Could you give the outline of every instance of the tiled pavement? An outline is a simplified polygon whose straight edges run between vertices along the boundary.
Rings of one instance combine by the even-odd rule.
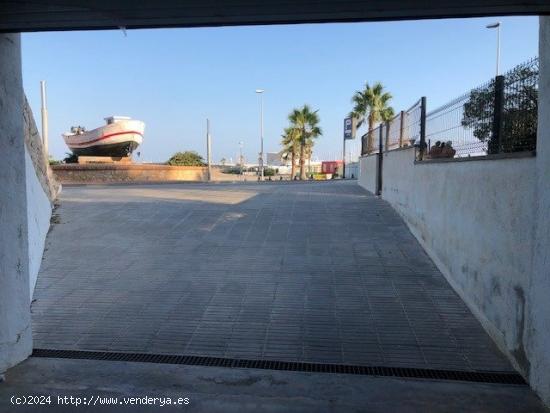
[[[35,347],[203,355],[245,358],[470,370],[512,370],[460,298],[456,295],[389,204],[366,193],[353,182],[295,183],[65,187],[61,198],[60,221],[50,233],[32,307]]]

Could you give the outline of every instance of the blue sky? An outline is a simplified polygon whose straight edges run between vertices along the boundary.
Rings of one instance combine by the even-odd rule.
[[[47,80],[50,129],[50,151],[55,158],[61,158],[68,151],[60,135],[74,125],[82,125],[90,129],[103,124],[103,117],[113,114],[131,116],[146,122],[145,140],[140,149],[144,161],[165,161],[174,151],[191,149],[205,155],[205,118],[211,118],[214,160],[237,158],[239,140],[244,141],[244,153],[248,160],[256,158],[259,150],[259,106],[255,88],[265,88],[265,151],[278,151],[281,132],[287,124],[287,115],[292,108],[308,103],[319,111],[323,133],[316,146],[316,156],[327,159],[341,156],[343,118],[351,109],[350,97],[367,81],[381,81],[394,96],[392,106],[397,110],[406,109],[421,96],[427,96],[429,111],[495,75],[496,31],[485,29],[485,25],[498,20],[502,22],[502,69],[506,70],[538,54],[538,17],[511,17],[506,18],[434,20],[373,23],[142,30],[127,31],[127,37],[120,31],[30,33],[23,35],[23,62],[24,86],[38,124],[40,120],[39,80]]]

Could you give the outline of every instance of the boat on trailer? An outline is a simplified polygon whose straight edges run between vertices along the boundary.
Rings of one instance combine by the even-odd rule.
[[[123,157],[128,156],[142,143],[145,125],[144,122],[123,116],[111,116],[105,118],[106,124],[98,128],[88,131],[84,127],[78,126],[71,128],[71,132],[65,133],[62,135],[66,144],[75,155],[80,156],[94,156]]]

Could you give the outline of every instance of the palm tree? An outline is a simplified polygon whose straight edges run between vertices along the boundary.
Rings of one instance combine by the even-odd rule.
[[[283,146],[284,156],[283,154],[283,159],[291,161],[291,179],[293,179],[295,175],[296,160],[296,156],[298,152],[300,144],[299,139],[299,135],[297,132],[297,130],[291,127],[287,127],[289,128],[285,128],[281,143]]]
[[[306,153],[306,146],[310,145],[313,146],[314,139],[322,135],[321,129],[318,125],[319,121],[318,111],[312,111],[308,105],[305,105],[298,109],[294,109],[289,115],[289,120],[291,124],[291,128],[295,130],[299,137],[300,149],[299,159],[300,165],[300,179],[305,181],[306,177],[305,165]]]
[[[394,115],[394,111],[392,107],[388,106],[389,101],[393,98],[389,92],[384,92],[384,86],[378,81],[371,87],[367,81],[364,90],[356,92],[352,98],[354,104],[354,108],[350,115],[356,118],[358,128],[363,124],[366,118],[368,125],[368,134],[367,153],[372,152],[374,145],[374,127],[377,122],[385,122],[390,120]]]

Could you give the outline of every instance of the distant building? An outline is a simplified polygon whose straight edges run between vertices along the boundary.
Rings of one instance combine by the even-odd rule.
[[[348,179],[357,179],[359,174],[359,163],[357,162],[350,162],[345,164],[345,178]]]
[[[282,160],[283,151],[275,153],[276,152],[267,152],[266,155],[266,160],[267,166],[283,166],[287,165],[287,162]]]
[[[342,160],[338,160],[334,161],[322,161],[321,166],[321,172],[327,174],[334,174],[341,173],[342,168],[343,164]]]

